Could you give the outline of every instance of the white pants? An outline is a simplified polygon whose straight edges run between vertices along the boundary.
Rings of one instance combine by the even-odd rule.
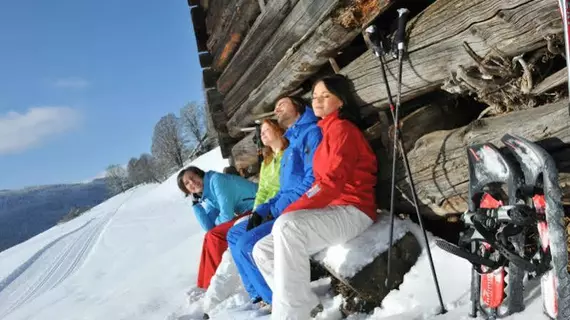
[[[253,257],[260,271],[273,292],[272,311],[272,319],[287,320],[304,320],[310,318],[310,311],[319,304],[319,299],[310,287],[310,256],[328,247],[346,242],[357,236],[369,227],[373,222],[368,216],[353,206],[330,206],[322,209],[302,210],[288,213],[279,217],[274,224],[271,234],[258,241],[253,250]]]
[[[203,301],[203,308],[205,313],[209,313],[222,302],[238,292],[246,292],[241,283],[241,279],[234,261],[228,248],[223,254],[221,262],[216,270],[215,274],[211,279],[210,284],[205,294]],[[237,220],[234,224],[235,225],[247,220],[252,215],[247,215]]]

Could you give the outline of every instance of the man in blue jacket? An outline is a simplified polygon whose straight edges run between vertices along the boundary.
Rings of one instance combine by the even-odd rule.
[[[179,172],[177,183],[180,190],[187,196],[191,195],[193,199],[193,210],[197,219],[202,227],[206,232],[204,239],[198,278],[198,287],[207,289],[211,279],[220,263],[224,252],[227,248],[226,236],[228,231],[238,217],[248,213],[252,208],[258,185],[239,176],[220,173],[212,171],[205,172],[193,165]]]
[[[287,96],[277,100],[275,107],[275,113],[281,126],[287,129],[284,135],[289,141],[289,147],[285,149],[281,162],[280,175],[280,189],[276,196],[255,208],[253,213],[249,220],[233,226],[228,233],[227,237],[229,246],[243,283],[254,304],[261,301],[271,304],[273,294],[255,265],[252,256],[253,247],[257,241],[270,233],[275,220],[287,206],[302,196],[311,186],[314,181],[312,166],[313,155],[322,138],[321,130],[317,125],[318,119],[311,108],[307,107],[304,101],[296,97]]]

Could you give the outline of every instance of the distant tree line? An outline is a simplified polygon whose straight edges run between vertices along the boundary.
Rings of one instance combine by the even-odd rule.
[[[190,161],[216,147],[218,143],[212,123],[203,103],[191,102],[181,108],[178,115],[170,113],[162,117],[155,125],[151,143],[151,154],[144,153],[137,157],[131,158],[126,166],[115,164],[109,166],[106,171],[106,176],[109,187],[113,193],[120,193],[140,184],[161,182],[178,170],[183,167],[186,162]]]

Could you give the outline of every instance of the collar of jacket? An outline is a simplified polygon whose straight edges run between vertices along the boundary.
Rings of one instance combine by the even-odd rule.
[[[317,123],[319,119],[315,115],[313,109],[308,106],[306,106],[304,113],[297,120],[292,126],[287,129],[284,135],[288,140],[295,139],[299,134],[302,130],[300,129],[306,125]]]
[[[212,176],[214,175],[214,172],[212,171],[206,171],[205,174],[203,181],[203,187],[202,198],[211,199],[210,181]]]
[[[318,126],[324,131],[334,122],[340,119],[339,114],[340,109],[331,113],[322,119],[318,122]]]

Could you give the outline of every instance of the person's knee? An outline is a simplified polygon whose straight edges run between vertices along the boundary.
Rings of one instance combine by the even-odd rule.
[[[214,229],[211,229],[205,233],[204,238],[205,241],[214,239],[215,237],[213,230]]]
[[[267,259],[267,257],[268,253],[263,249],[263,245],[262,241],[258,241],[253,247],[252,254],[254,260],[256,264],[263,264]]]
[[[206,232],[205,239],[211,241],[224,241],[225,243],[226,239],[227,233],[222,230],[222,229],[216,227]]]
[[[239,241],[240,235],[240,233],[236,226],[233,226],[233,227],[229,229],[227,234],[226,237],[228,243],[231,244],[235,244]]]
[[[252,251],[256,241],[254,241],[249,233],[245,233],[236,241],[235,246],[236,250],[238,250],[241,254],[245,254]]]
[[[299,220],[295,212],[282,215],[277,218],[273,226],[272,233],[275,234],[293,234],[298,233],[299,229],[297,226]]]

